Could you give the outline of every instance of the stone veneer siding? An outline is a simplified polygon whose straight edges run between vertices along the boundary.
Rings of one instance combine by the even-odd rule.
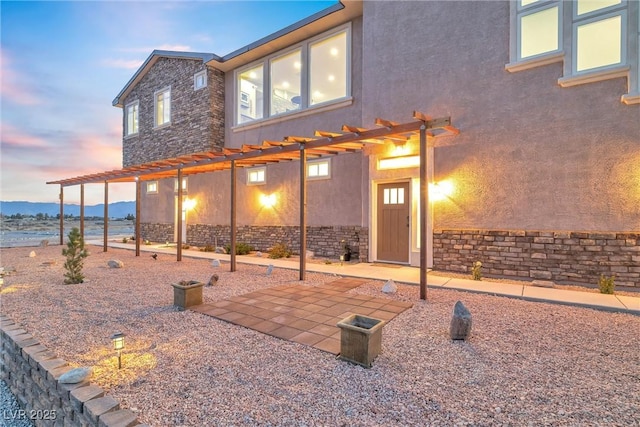
[[[73,368],[65,361],[58,358],[29,333],[6,316],[0,316],[0,329],[1,345],[0,378],[5,381],[17,399],[18,403],[25,412],[25,418],[29,418],[37,426],[67,426],[124,427],[140,425],[134,412],[127,409],[120,409],[119,402],[105,394],[104,390],[86,381],[76,384],[62,384],[58,380],[61,375]],[[5,420],[9,418],[21,419],[6,411],[3,415]]]
[[[188,154],[222,148],[224,141],[224,73],[214,68],[208,67],[200,60],[169,58],[159,58],[150,70],[127,96],[123,103],[123,130],[126,125],[126,105],[137,100],[139,104],[138,135],[123,136],[123,166],[125,167]],[[167,87],[171,87],[171,125],[154,128],[154,93]],[[207,86],[194,91],[194,74],[207,69]]]
[[[615,274],[615,284],[621,286],[640,287],[640,233],[535,231],[511,230],[434,230],[434,269],[470,273],[473,261],[482,261],[484,274],[500,276],[512,276],[527,279],[541,279],[564,283],[580,283],[597,285],[600,275],[610,276]]]
[[[345,240],[352,249],[352,258],[366,263],[368,251],[368,228],[359,226],[307,226],[307,249],[314,252],[314,255],[323,257],[338,258],[342,253],[341,240]],[[251,244],[255,249],[265,252],[276,243],[286,243],[294,253],[298,252],[299,244],[299,226],[237,226],[237,242]],[[193,224],[187,224],[187,244],[198,246],[215,245],[222,246],[230,244],[230,226],[221,225]],[[174,241],[174,224],[154,224],[142,223],[141,228],[141,238],[156,242]]]

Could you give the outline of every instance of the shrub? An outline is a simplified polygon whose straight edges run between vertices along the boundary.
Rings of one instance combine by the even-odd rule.
[[[291,256],[292,252],[286,244],[282,243],[276,243],[269,251],[269,258],[275,259],[282,258],[288,258]]]
[[[244,243],[238,242],[237,244],[236,242],[236,255],[244,255],[248,254],[255,249],[251,245]],[[231,252],[231,246],[232,245],[228,244],[224,246],[226,254],[230,254]]]
[[[74,227],[68,235],[69,239],[67,245],[67,249],[63,249],[62,253],[66,258],[64,266],[66,271],[65,276],[66,278],[64,282],[67,284],[77,284],[83,282],[84,276],[82,273],[83,263],[83,259],[88,256],[88,252],[85,248],[83,239],[77,227]]]
[[[215,252],[215,247],[213,245],[209,244],[208,243],[205,247],[200,249],[201,251],[206,252]]]
[[[128,239],[129,238],[125,237],[122,239],[122,243],[128,243]]]
[[[472,276],[473,280],[481,280],[482,276],[482,263],[479,261],[475,261],[472,266]]]
[[[614,294],[615,284],[615,277],[613,274],[611,277],[607,277],[603,274],[601,274],[599,281],[599,288],[601,293],[606,294]]]

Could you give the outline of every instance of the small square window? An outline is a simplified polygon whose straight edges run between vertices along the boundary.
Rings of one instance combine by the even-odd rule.
[[[147,194],[157,194],[158,192],[158,182],[156,181],[150,181],[146,183],[146,190]]]
[[[321,179],[325,179],[330,178],[330,159],[324,159],[317,161],[311,161],[307,163],[307,176],[310,180]]]
[[[253,185],[262,184],[266,183],[266,167],[260,167],[256,168],[252,168],[247,170],[247,185]]]
[[[194,75],[194,90],[197,90],[203,88],[207,86],[206,71],[204,70],[200,72],[199,72]]]
[[[186,177],[182,178],[182,188],[183,192],[186,192],[187,190],[188,182]],[[174,179],[174,192],[178,192],[178,178]]]

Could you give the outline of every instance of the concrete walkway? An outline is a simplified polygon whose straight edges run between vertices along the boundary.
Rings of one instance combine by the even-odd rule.
[[[431,275],[427,275],[428,288],[442,288],[504,296],[528,300],[579,306],[618,312],[623,312],[640,315],[640,291],[637,297],[618,295],[610,295],[588,292],[532,286],[527,282],[516,284],[455,278]],[[342,276],[380,280],[392,279],[396,282],[419,285],[419,268],[413,267],[368,263],[346,263],[342,265],[338,262],[330,264],[320,264],[313,262],[306,262],[307,272],[318,272]],[[236,261],[240,263],[266,266],[270,265],[281,268],[298,270],[300,261],[288,259],[269,259],[265,253],[264,257],[248,256],[237,256]],[[182,250],[183,257],[214,259],[229,262],[230,255],[192,250]],[[154,245],[141,245],[141,252],[164,254],[175,258],[176,246]],[[109,247],[136,250],[134,245],[115,242],[108,242]],[[102,246],[103,240],[87,241],[87,244]]]

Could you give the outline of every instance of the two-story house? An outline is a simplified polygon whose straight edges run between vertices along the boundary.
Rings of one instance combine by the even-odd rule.
[[[358,149],[316,152],[305,161],[307,248],[320,256],[338,257],[345,241],[362,261],[420,265],[421,242],[427,242],[427,265],[443,270],[466,271],[479,259],[488,274],[595,284],[600,274],[615,275],[618,285],[640,286],[640,4],[629,0],[575,1],[520,0],[511,2],[439,1],[411,2],[344,2],[225,56],[195,53],[154,51],[114,100],[114,105],[123,109],[123,167],[140,165],[142,237],[154,241],[177,241],[179,231],[193,245],[224,244],[229,241],[231,188],[237,192],[236,239],[264,250],[281,241],[296,249],[300,238],[300,160],[254,162],[240,169],[234,184],[228,171],[184,169],[180,185],[175,174],[163,179],[150,179],[152,163],[201,152],[220,152],[274,146],[286,136],[320,138],[360,129],[374,129],[377,117],[395,123],[410,122],[415,110],[435,118],[449,117],[460,134],[427,139],[427,161],[421,178],[418,134],[364,141]],[[420,222],[420,178],[429,183],[427,217]],[[58,183],[93,182],[90,178]]]

